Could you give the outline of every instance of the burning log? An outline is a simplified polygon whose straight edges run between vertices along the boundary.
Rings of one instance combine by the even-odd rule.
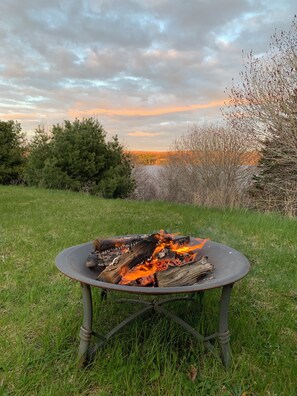
[[[104,282],[125,285],[156,286],[163,287],[192,285],[205,274],[213,270],[213,266],[208,262],[205,256],[198,258],[198,252],[203,246],[207,240],[197,239],[186,237],[179,237],[169,234],[164,231],[160,231],[157,233],[140,237],[109,239],[96,239],[94,242],[94,251],[87,257],[86,266],[97,271],[97,280]]]
[[[132,268],[138,264],[150,258],[152,255],[157,245],[159,240],[157,237],[158,234],[153,234],[148,237],[143,239],[139,242],[132,246],[130,251],[122,254],[119,258],[118,262],[114,264],[109,266],[100,273],[97,279],[104,282],[114,283],[118,283],[125,274]]]
[[[213,270],[213,265],[208,262],[206,257],[202,256],[199,260],[194,262],[177,267],[171,266],[166,270],[158,272],[155,275],[156,280],[158,287],[168,287],[185,286],[189,286],[194,284],[205,275]]]
[[[102,267],[102,271],[112,261],[117,257],[121,255],[121,249],[125,249],[125,247],[127,251],[132,246],[137,243],[143,240],[143,237],[134,237],[130,238],[106,239],[101,239],[97,238],[93,243],[94,248],[92,252],[88,256],[85,265],[90,268]],[[112,250],[111,254],[108,253]]]
[[[132,237],[134,238],[129,238],[109,239],[101,239],[97,238],[93,243],[95,251],[100,252],[113,249],[118,248],[125,245],[129,245],[131,246],[143,240],[143,238],[141,237]]]

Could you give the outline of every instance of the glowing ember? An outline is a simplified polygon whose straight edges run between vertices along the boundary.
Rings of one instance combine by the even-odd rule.
[[[123,269],[120,274],[121,275],[121,279],[119,283],[125,285],[135,281],[139,284],[143,286],[150,284],[154,282],[154,273],[165,271],[170,267],[184,266],[182,265],[193,263],[199,251],[204,245],[208,239],[195,239],[198,243],[194,245],[190,245],[190,238],[185,238],[181,237],[180,240],[176,238],[176,234],[169,234],[163,231],[161,231],[155,235],[158,240],[158,242],[150,258],[129,270]]]
[[[133,286],[160,287],[189,286],[193,284],[206,275],[213,271],[214,267],[202,253],[202,249],[207,239],[191,238],[188,236],[180,236],[177,234],[169,234],[162,230],[157,233],[149,235],[136,235],[106,239],[97,238],[93,243],[94,249],[88,256],[85,264],[90,269],[98,274],[96,279],[101,282]]]

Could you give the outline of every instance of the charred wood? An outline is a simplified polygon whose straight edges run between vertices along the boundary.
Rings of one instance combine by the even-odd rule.
[[[114,249],[118,247],[123,246],[125,245],[130,246],[139,242],[144,238],[141,237],[134,237],[130,238],[126,238],[108,239],[100,239],[98,238],[93,242],[94,250],[98,252],[102,252],[108,250]]]
[[[130,251],[122,254],[119,259],[118,262],[113,265],[110,265],[101,272],[98,278],[98,280],[105,282],[112,283],[118,283],[121,279],[124,274],[136,265],[144,261],[149,259],[154,251],[157,245],[159,240],[155,233],[142,240],[131,247]]]
[[[94,268],[98,266],[99,265],[104,265],[104,263],[103,261],[95,251],[92,251],[88,256],[85,263],[86,267],[90,268]]]
[[[170,266],[167,270],[155,273],[155,277],[157,282],[158,287],[166,287],[189,286],[195,284],[200,278],[209,273],[213,270],[213,265],[207,261],[206,257],[202,256],[200,260],[187,264],[178,267],[174,267]]]

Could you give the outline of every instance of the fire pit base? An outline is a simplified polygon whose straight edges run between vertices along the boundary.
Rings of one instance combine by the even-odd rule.
[[[230,363],[230,335],[228,327],[228,319],[229,303],[233,284],[249,272],[249,263],[245,256],[230,247],[214,242],[208,241],[201,250],[201,254],[205,255],[214,266],[214,272],[192,286],[167,287],[143,287],[114,284],[98,281],[96,272],[85,267],[85,262],[92,249],[92,242],[71,247],[62,251],[56,258],[56,264],[60,271],[70,278],[80,282],[82,287],[83,307],[83,323],[80,329],[79,362],[80,367],[86,366],[90,362],[98,348],[126,325],[141,316],[150,311],[161,313],[168,317],[186,330],[205,345],[212,353],[216,350],[209,340],[218,338],[220,346],[222,363],[227,368]],[[119,302],[127,302],[140,304],[144,306],[141,310],[128,317],[110,331],[104,336],[95,333],[92,328],[93,318],[93,308],[91,286],[102,289],[105,294],[107,289],[137,294],[156,295],[163,295],[183,293],[188,296],[175,297],[161,300],[149,301],[134,299],[120,299]],[[220,302],[218,332],[207,336],[200,335],[193,327],[162,306],[168,303],[179,300],[193,300],[193,296],[197,293],[202,293],[207,290],[222,287]]]
[[[171,302],[184,300],[189,301],[194,301],[194,292],[191,296],[171,298],[158,301],[149,301],[134,299],[117,299],[116,302],[126,302],[144,305],[144,308],[128,317],[116,326],[105,335],[100,335],[92,330],[93,314],[92,294],[90,285],[81,283],[83,298],[83,324],[80,329],[80,341],[78,359],[80,367],[84,367],[90,363],[99,347],[101,346],[125,326],[146,313],[152,311],[163,314],[185,329],[199,341],[203,342],[206,347],[212,352],[216,351],[210,340],[218,337],[221,349],[221,357],[223,365],[228,368],[230,361],[230,348],[229,343],[230,337],[230,333],[228,329],[228,308],[233,284],[226,285],[222,289],[220,302],[219,321],[219,328],[218,332],[205,337],[186,322],[162,306]],[[94,346],[91,346],[93,337],[97,340]],[[202,291],[197,293],[204,293]]]

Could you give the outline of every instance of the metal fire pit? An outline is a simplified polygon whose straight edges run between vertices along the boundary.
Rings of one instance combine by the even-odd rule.
[[[208,261],[214,265],[214,271],[192,286],[166,287],[161,288],[155,287],[131,286],[107,283],[96,280],[98,273],[86,267],[85,262],[87,257],[93,248],[92,241],[65,249],[56,258],[56,265],[63,274],[74,280],[79,281],[82,287],[83,309],[83,323],[80,329],[79,361],[80,367],[88,364],[98,348],[106,341],[126,325],[151,310],[163,314],[184,328],[205,345],[209,350],[214,351],[214,347],[209,340],[217,338],[220,344],[221,358],[225,367],[229,367],[230,359],[230,348],[229,344],[230,334],[228,327],[228,308],[233,284],[245,276],[249,271],[250,266],[247,258],[237,251],[225,245],[216,242],[208,241],[201,250],[201,254],[208,257]],[[187,294],[191,296],[172,297],[168,299],[161,299],[154,301],[148,301],[136,299],[121,299],[117,301],[142,304],[144,308],[128,317],[104,336],[97,334],[92,330],[93,310],[91,286],[102,289],[104,295],[107,290],[138,294],[152,295]],[[193,300],[194,295],[214,288],[222,288],[219,306],[219,324],[217,333],[206,336],[200,334],[194,328],[171,312],[165,309],[163,305],[173,301],[182,300]],[[91,345],[93,336],[97,340],[93,346]],[[191,244],[195,244],[195,239],[191,238]]]

